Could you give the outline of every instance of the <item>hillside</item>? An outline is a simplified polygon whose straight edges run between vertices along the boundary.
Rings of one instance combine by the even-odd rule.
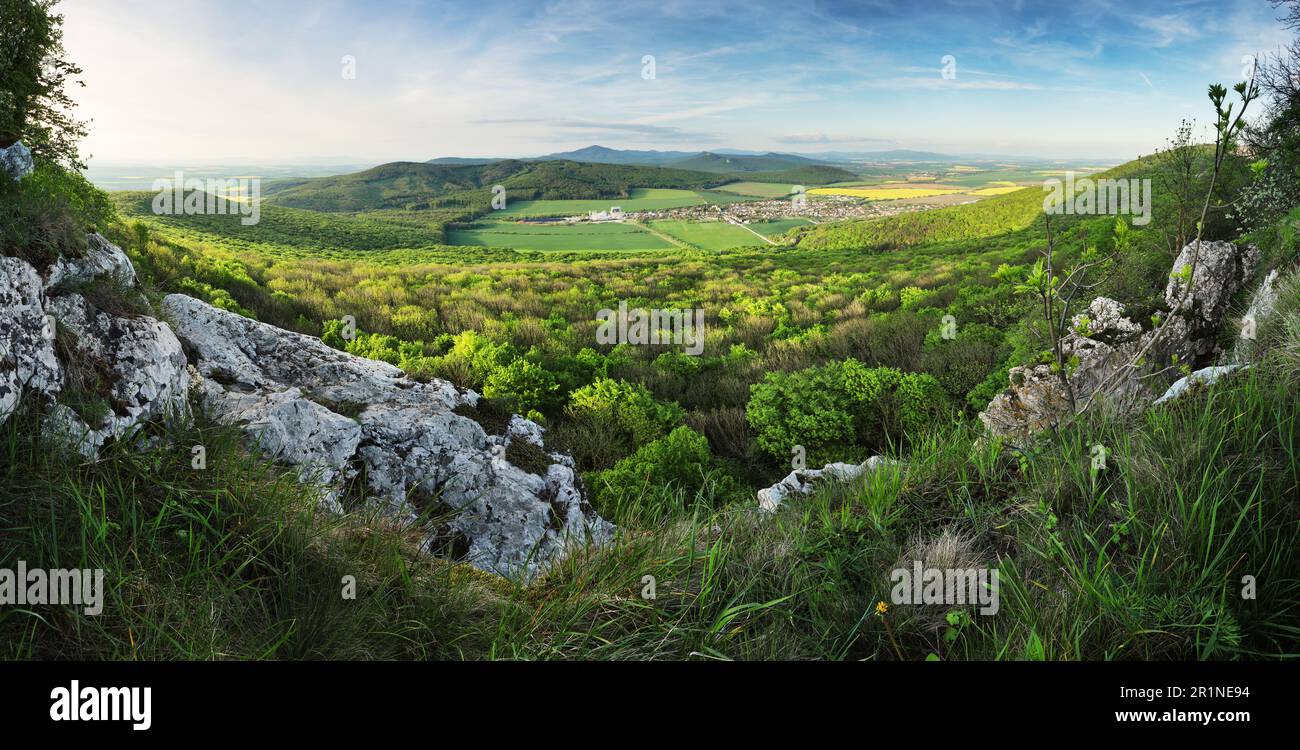
[[[759,172],[769,172],[785,170],[808,166],[829,166],[808,158],[799,156],[771,153],[760,155],[742,155],[730,154],[726,155],[709,152],[704,152],[694,156],[673,162],[674,167],[693,170],[729,174]]]
[[[867,251],[879,251],[930,243],[969,240],[1023,230],[1041,220],[1046,193],[1042,186],[1035,186],[992,197],[973,203],[878,219],[828,223],[799,231],[800,246],[809,249],[857,249]],[[1138,159],[1089,176],[1094,179],[1150,179],[1153,173],[1151,161]],[[1228,163],[1229,172],[1219,190],[1229,190],[1225,185],[1240,185],[1244,178],[1245,160],[1235,159]],[[1168,192],[1155,191],[1154,211],[1162,211],[1169,201]],[[1068,224],[1077,221],[1080,217],[1060,216],[1057,223]],[[1202,149],[1198,158],[1204,163],[1211,157]],[[1222,213],[1215,211],[1211,219]]]
[[[705,188],[723,181],[711,174],[678,169],[607,164],[591,164],[568,161],[536,162],[506,160],[480,164],[436,164],[396,162],[353,174],[300,181],[268,190],[268,201],[280,206],[330,212],[387,209],[439,208],[452,205],[486,207],[491,199],[491,187],[502,185],[511,200],[611,198],[628,197],[632,188]]]

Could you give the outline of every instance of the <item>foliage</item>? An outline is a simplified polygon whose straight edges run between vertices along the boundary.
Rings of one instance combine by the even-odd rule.
[[[52,11],[57,0],[0,0],[0,87],[0,147],[6,147],[21,139],[39,159],[74,169],[84,168],[77,151],[77,143],[86,133],[85,124],[72,117],[73,101],[65,89],[70,85],[85,85],[74,79],[83,71],[67,59],[63,45],[62,17]]]

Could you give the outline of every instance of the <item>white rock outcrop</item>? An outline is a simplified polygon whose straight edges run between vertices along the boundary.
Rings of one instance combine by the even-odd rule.
[[[36,269],[21,259],[0,256],[0,423],[6,420],[24,396],[38,400],[48,411],[43,427],[48,438],[70,444],[90,460],[109,439],[122,439],[145,422],[184,414],[189,381],[181,344],[166,325],[149,316],[115,313],[97,309],[83,296],[42,280]],[[64,278],[88,283],[109,274],[125,289],[134,284],[134,272],[122,251],[98,235],[90,235],[88,252],[79,260],[60,259],[53,268]],[[130,276],[122,274],[123,262]]]
[[[1237,371],[1248,369],[1249,366],[1237,365],[1225,365],[1208,367],[1194,372],[1174,382],[1152,405],[1158,405],[1177,398],[1199,386],[1208,387],[1223,377]]]
[[[1127,318],[1123,304],[1107,298],[1094,298],[1086,315],[1074,316],[1074,327],[1062,336],[1062,349],[1071,366],[1065,378],[1048,364],[1012,368],[1009,388],[994,398],[979,416],[987,432],[1014,446],[1025,446],[1035,433],[1053,427],[1074,411],[1098,405],[1123,413],[1147,406],[1163,393],[1178,370],[1214,356],[1218,329],[1227,314],[1230,301],[1254,271],[1260,252],[1253,246],[1238,247],[1230,242],[1202,242],[1198,256],[1193,243],[1182,249],[1172,268],[1163,299],[1168,310],[1162,323],[1146,333],[1139,324]]]
[[[1239,334],[1233,347],[1230,359],[1233,364],[1246,364],[1252,361],[1259,355],[1259,345],[1257,339],[1259,326],[1275,309],[1280,295],[1275,285],[1279,276],[1278,269],[1272,269],[1255,290],[1246,311],[1242,316]]]
[[[828,482],[848,483],[892,461],[881,456],[873,456],[861,464],[839,463],[828,464],[821,469],[800,469],[792,471],[781,481],[769,487],[760,490],[757,494],[760,510],[770,513],[777,511],[787,499],[810,495],[814,490]]]
[[[134,287],[137,282],[133,266],[124,252],[96,232],[87,236],[88,251],[80,258],[59,257],[46,273],[45,289],[52,294],[103,278],[108,279],[123,287]]]
[[[54,347],[54,322],[45,312],[45,297],[41,280],[35,269],[20,259],[0,256],[0,423],[4,422],[17,406],[24,393],[33,393],[50,402],[61,388],[62,372]]]
[[[17,142],[7,148],[0,147],[0,172],[4,172],[11,178],[15,180],[21,179],[33,170],[34,164],[30,150],[21,142]]]
[[[177,338],[166,325],[149,316],[117,316],[97,309],[81,295],[73,293],[52,298],[47,308],[59,327],[68,355],[76,359],[79,368],[91,372],[108,407],[101,413],[79,415],[66,405],[56,406],[57,421],[51,423],[56,433],[70,439],[84,456],[94,460],[105,441],[126,437],[139,425],[155,420],[184,416],[188,410],[189,377],[185,355]],[[70,374],[74,368],[65,368]]]
[[[362,483],[366,500],[391,515],[415,523],[426,513],[451,515],[443,526],[427,529],[426,546],[457,549],[474,566],[510,577],[532,578],[572,547],[603,544],[613,537],[614,527],[596,514],[584,498],[570,459],[542,451],[543,428],[521,417],[513,416],[502,435],[489,435],[473,416],[479,396],[442,381],[423,383],[408,378],[397,367],[340,352],[315,339],[248,319],[183,295],[169,295],[162,305],[200,378],[197,384],[206,413],[223,423],[241,426],[274,458],[299,467],[302,476],[327,485],[326,506],[336,510],[353,500],[345,488]],[[512,441],[522,441],[547,464],[540,474],[510,462]]]

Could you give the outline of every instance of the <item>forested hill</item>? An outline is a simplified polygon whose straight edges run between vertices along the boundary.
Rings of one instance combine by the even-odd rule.
[[[1024,229],[1032,224],[1042,215],[1045,193],[1041,186],[1031,186],[1024,189],[972,203],[881,218],[831,223],[808,228],[800,237],[800,246],[806,249],[824,250],[837,249],[886,250],[923,244],[990,237]],[[1149,159],[1137,159],[1096,174],[1077,176],[1095,179],[1144,179],[1153,177],[1153,168]],[[1232,161],[1225,165],[1225,173],[1215,191],[1224,195],[1240,186],[1245,177],[1242,163]],[[1153,190],[1156,211],[1170,200],[1170,191]],[[1209,221],[1219,221],[1225,212],[1215,207],[1209,215]],[[1202,158],[1209,158],[1209,154],[1201,147]],[[1063,217],[1065,224],[1071,217]]]
[[[495,185],[503,185],[511,199],[586,199],[627,197],[632,188],[662,188],[701,189],[718,185],[731,179],[714,174],[677,169],[564,161],[542,162],[504,160],[485,164],[439,164],[395,162],[353,174],[311,179],[270,185],[265,193],[270,201],[281,206],[326,211],[354,211],[384,209],[420,209],[442,205],[448,200],[476,199],[486,204]]]
[[[627,198],[633,188],[709,189],[741,178],[752,181],[812,185],[852,179],[855,175],[839,168],[820,165],[798,166],[781,171],[722,174],[678,168],[562,161],[501,160],[488,163],[467,164],[394,162],[352,174],[301,180],[279,181],[266,186],[264,193],[269,202],[279,206],[324,211],[351,211],[488,206],[494,185],[505,187],[510,200]]]

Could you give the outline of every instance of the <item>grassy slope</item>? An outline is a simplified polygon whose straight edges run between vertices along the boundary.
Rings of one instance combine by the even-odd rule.
[[[1045,193],[1040,185],[983,200],[977,203],[883,218],[824,224],[806,231],[801,236],[800,245],[810,249],[834,249],[855,248],[867,250],[882,250],[928,243],[989,237],[1028,228],[1041,216]],[[1098,178],[1128,178],[1142,174],[1144,167],[1140,162],[1133,161],[1099,174]]]
[[[121,448],[96,466],[63,460],[37,443],[32,422],[12,419],[0,432],[0,565],[103,567],[108,571],[108,617],[84,618],[60,607],[6,608],[0,616],[4,656],[26,658],[649,658],[919,659],[1226,658],[1296,655],[1300,624],[1300,404],[1293,396],[1300,367],[1300,287],[1293,276],[1283,293],[1283,315],[1262,334],[1274,346],[1270,361],[1242,379],[1123,422],[1095,416],[1060,431],[1022,462],[979,443],[969,427],[943,428],[920,443],[903,470],[885,470],[857,483],[825,490],[767,519],[742,506],[700,516],[689,499],[664,486],[627,500],[619,509],[620,541],[608,549],[577,555],[526,590],[471,570],[415,556],[413,539],[369,516],[330,518],[312,513],[313,498],[288,475],[247,454],[236,436],[216,428],[172,429],[173,446],[137,452]],[[893,608],[882,618],[872,613],[875,601],[888,600],[888,570],[919,555],[931,564],[997,565],[1001,571],[1001,612],[963,620],[945,637],[947,608]],[[1095,443],[1110,447],[1109,469],[1096,475],[1088,468]],[[192,470],[188,445],[208,447],[208,469]],[[358,577],[358,601],[339,596],[342,575]],[[1257,599],[1239,596],[1242,574],[1258,579]],[[656,600],[638,597],[644,574],[657,578]]]
[[[664,486],[622,501],[613,520],[624,530],[618,545],[572,559],[534,587],[519,589],[466,568],[417,557],[412,539],[371,516],[328,518],[313,514],[314,498],[290,477],[248,454],[235,434],[209,427],[173,430],[171,446],[140,453],[120,450],[96,466],[63,460],[35,442],[32,422],[12,419],[0,432],[0,567],[20,559],[42,567],[103,566],[109,571],[110,617],[89,619],[52,607],[0,612],[6,656],[79,658],[693,658],[975,658],[1224,658],[1296,655],[1300,626],[1300,511],[1296,507],[1300,429],[1294,392],[1300,364],[1300,292],[1294,280],[1283,294],[1285,314],[1264,336],[1275,344],[1271,360],[1248,377],[1128,421],[1092,416],[1052,436],[1025,462],[978,445],[970,426],[942,427],[914,447],[904,470],[883,472],[848,487],[827,489],[767,520],[752,513],[750,503],[710,512],[710,489],[693,498]],[[960,554],[956,562],[1001,567],[1003,599],[1000,615],[963,621],[946,637],[945,611],[892,609],[883,619],[871,613],[875,601],[888,599],[888,570],[939,540]],[[910,251],[873,257],[887,267],[945,274],[941,261],[956,247],[1017,254],[1032,227],[1006,234],[913,247]],[[805,248],[781,257],[790,268],[825,268],[861,255]],[[1111,469],[1094,476],[1088,466],[1093,444],[1108,446]],[[187,445],[208,446],[209,469],[191,470]],[[341,575],[358,576],[358,602],[338,596]],[[1240,598],[1240,576],[1255,575],[1260,588],[1255,601]],[[640,599],[641,577],[657,576],[658,599]]]

